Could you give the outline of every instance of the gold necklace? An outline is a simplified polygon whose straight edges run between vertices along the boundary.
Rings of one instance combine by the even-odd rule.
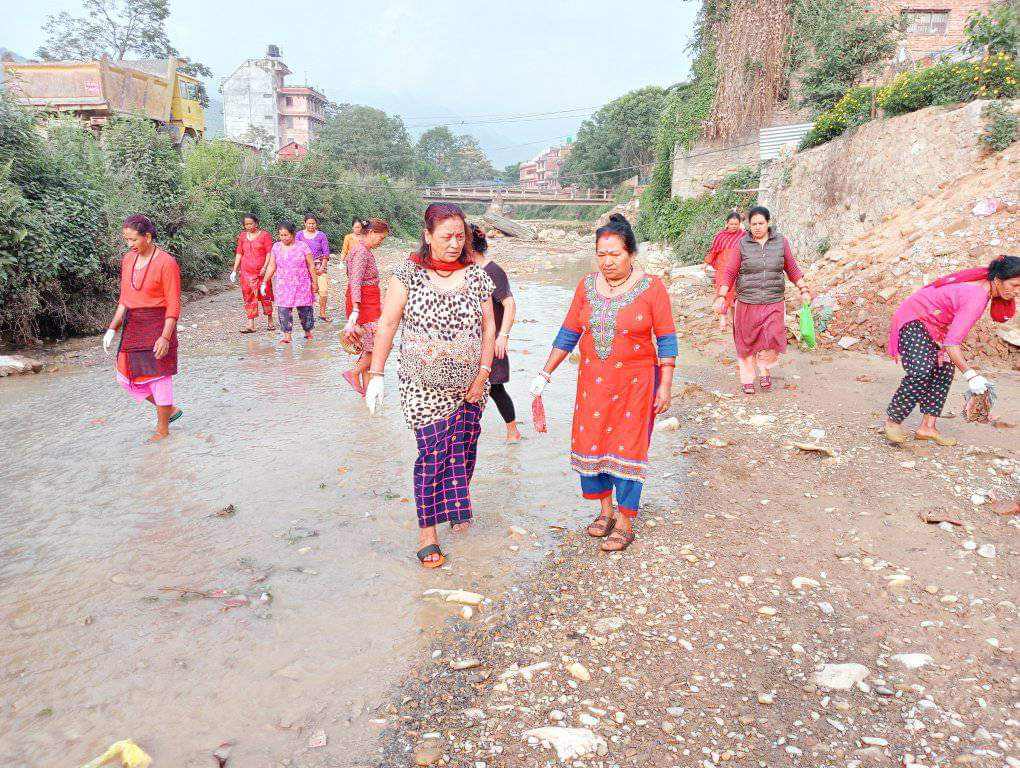
[[[630,273],[622,280],[618,282],[614,283],[604,276],[604,278],[611,291],[614,291],[618,288],[626,284],[631,278],[633,274],[633,269],[631,269]]]

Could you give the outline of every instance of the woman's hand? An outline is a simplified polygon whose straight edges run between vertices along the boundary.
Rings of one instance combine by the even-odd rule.
[[[156,360],[161,359],[167,355],[170,347],[169,341],[165,337],[161,336],[156,340],[153,349]]]
[[[810,305],[813,299],[812,294],[806,286],[800,288],[800,293],[802,304]]]
[[[714,312],[719,315],[723,315],[725,312],[725,296],[717,296],[712,306]]]
[[[661,414],[667,410],[671,402],[671,385],[660,384],[658,388],[654,399],[653,406],[656,415]]]
[[[508,345],[508,337],[499,334],[496,339],[494,349],[495,358],[502,359],[506,357]]]
[[[485,385],[487,381],[487,374],[481,372],[472,383],[465,395],[464,400],[469,403],[476,403],[480,402],[484,395],[485,389]]]
[[[719,331],[726,331],[728,324],[728,318],[726,313],[718,314],[718,319],[717,319]]]
[[[342,332],[342,337],[348,344],[352,344],[360,340],[364,332],[363,327],[356,324],[345,326]]]
[[[549,380],[541,374],[534,377],[529,387],[529,392],[533,397],[537,397],[541,396]]]

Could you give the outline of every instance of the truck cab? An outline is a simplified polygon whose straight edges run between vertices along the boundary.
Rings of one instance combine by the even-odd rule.
[[[204,111],[199,101],[199,80],[176,70],[170,113],[170,119],[168,127],[174,138],[175,143],[182,145],[192,144],[203,136],[205,128]]]

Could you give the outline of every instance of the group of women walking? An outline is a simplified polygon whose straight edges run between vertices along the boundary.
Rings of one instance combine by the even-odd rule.
[[[487,256],[486,233],[470,224],[456,205],[434,204],[426,208],[419,246],[393,273],[383,296],[374,251],[390,233],[385,220],[355,220],[343,248],[347,277],[342,345],[358,359],[344,377],[374,414],[385,397],[384,373],[400,328],[398,391],[402,414],[418,445],[412,479],[419,527],[418,559],[425,568],[437,568],[445,562],[437,526],[461,532],[471,524],[473,510],[470,492],[483,411],[490,395],[505,421],[508,441],[520,440],[514,405],[504,387],[509,379],[508,343],[516,316],[516,304],[506,273]],[[569,462],[579,476],[581,496],[598,504],[598,513],[586,530],[606,552],[623,551],[634,541],[633,521],[639,510],[655,416],[669,408],[678,346],[670,299],[662,280],[640,269],[634,232],[624,216],[615,215],[594,233],[597,270],[580,279],[545,364],[530,383],[530,394],[538,400],[562,362],[576,350],[578,366]],[[905,440],[900,425],[917,405],[924,416],[916,438],[951,445],[935,428],[956,367],[963,372],[972,393],[985,392],[991,384],[969,366],[959,346],[988,306],[998,323],[1013,317],[1020,286],[1020,258],[1002,255],[985,268],[955,273],[922,288],[899,307],[891,322],[890,353],[902,361],[906,374],[889,407],[885,433],[893,444]],[[786,348],[785,278],[795,283],[805,304],[812,298],[786,238],[772,228],[767,208],[750,208],[745,232],[739,214],[729,217],[708,258],[716,270],[714,307],[723,322],[731,313],[741,389],[750,396],[772,388],[771,371]],[[174,401],[172,380],[177,371],[176,324],[180,314],[180,275],[174,258],[155,244],[156,230],[145,216],[132,216],[123,225],[128,250],[122,264],[120,303],[102,343],[109,350],[118,329],[123,330],[117,357],[117,379],[135,400],[152,402],[158,412],[154,440],[167,436],[170,423],[183,414]],[[288,221],[279,225],[275,244],[253,216],[245,217],[231,280],[239,279],[249,323],[240,332],[251,333],[260,308],[272,329],[274,300],[284,342],[290,341],[294,307],[308,338],[314,325],[314,296],[322,296],[329,251],[312,216],[300,233]]]

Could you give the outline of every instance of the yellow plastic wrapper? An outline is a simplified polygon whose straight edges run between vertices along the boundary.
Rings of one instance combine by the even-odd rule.
[[[140,747],[131,740],[122,740],[111,745],[104,753],[94,760],[80,767],[83,768],[98,768],[112,764],[125,768],[149,768],[152,760]]]

